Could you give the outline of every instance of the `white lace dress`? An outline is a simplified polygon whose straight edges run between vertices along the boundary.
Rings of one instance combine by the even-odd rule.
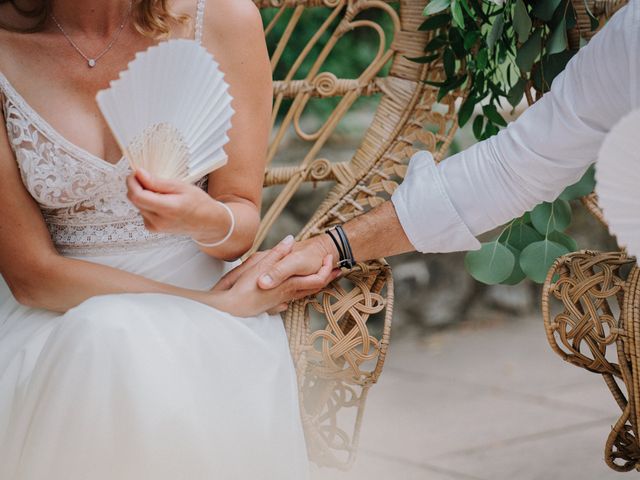
[[[122,294],[93,297],[62,315],[19,305],[0,277],[0,480],[97,480],[304,479],[307,475],[307,460],[299,415],[295,375],[281,318],[265,315],[244,320],[182,297],[158,294]],[[191,289],[209,289],[227,269],[226,264],[202,253],[187,237],[146,232],[139,213],[126,199],[125,178],[130,168],[124,159],[114,166],[68,142],[31,108],[4,76],[0,75],[0,106],[4,113],[8,134],[25,186],[38,203],[55,244],[61,254],[115,267],[160,281]]]

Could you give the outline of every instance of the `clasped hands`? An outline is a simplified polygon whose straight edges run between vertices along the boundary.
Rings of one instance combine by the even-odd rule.
[[[306,297],[317,292],[337,277],[341,271],[335,267],[333,255],[317,248],[309,242],[296,243],[292,236],[288,236],[271,250],[255,253],[242,264],[225,275],[213,288],[213,292],[228,292],[232,304],[224,310],[239,316],[252,316],[262,312],[279,313],[286,310],[290,301]]]
[[[341,274],[334,264],[339,255],[330,239],[325,234],[305,241],[296,243],[292,236],[287,237],[271,250],[256,253],[221,279],[212,289],[212,294],[216,296],[216,308],[222,304],[224,310],[236,316],[253,316],[264,312],[277,313],[286,310],[290,301],[302,298],[317,292]],[[202,210],[210,210],[211,197],[198,187],[177,181],[155,178],[142,170],[127,178],[128,198],[140,211],[148,230],[157,232],[191,234],[198,231],[201,224]],[[227,216],[224,210],[221,215]]]

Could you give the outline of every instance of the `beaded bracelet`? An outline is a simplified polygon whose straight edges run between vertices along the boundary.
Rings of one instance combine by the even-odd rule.
[[[217,202],[225,208],[229,215],[231,220],[231,224],[228,232],[225,237],[218,241],[213,243],[204,243],[197,240],[192,237],[192,240],[197,244],[203,247],[210,248],[216,247],[221,245],[227,241],[231,236],[235,228],[235,217],[232,210],[226,204],[222,202]]]

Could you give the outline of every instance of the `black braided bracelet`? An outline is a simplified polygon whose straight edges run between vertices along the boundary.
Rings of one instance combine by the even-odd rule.
[[[326,231],[326,232],[330,237],[335,245],[339,254],[338,267],[350,269],[357,265],[353,255],[352,250],[346,234],[342,226],[338,225]]]

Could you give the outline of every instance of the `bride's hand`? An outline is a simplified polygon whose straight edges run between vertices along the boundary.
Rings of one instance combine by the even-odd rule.
[[[170,180],[154,177],[144,170],[139,169],[127,178],[128,198],[140,211],[148,231],[190,235],[195,236],[200,234],[203,225],[209,225],[213,228],[219,228],[220,232],[210,232],[210,238],[223,238],[228,229],[228,212],[206,192],[196,186],[177,180]]]
[[[294,278],[286,281],[276,288],[269,290],[260,289],[257,284],[258,279],[264,274],[270,271],[275,264],[291,252],[294,242],[293,237],[289,236],[270,251],[256,253],[241,265],[224,276],[214,287],[212,292],[217,295],[218,301],[222,298],[223,304],[222,309],[234,315],[243,317],[256,315],[266,311],[270,313],[278,313],[286,310],[289,302],[315,293],[334,279],[341,273],[333,268],[333,259],[330,254],[325,257],[319,270],[314,274]]]

